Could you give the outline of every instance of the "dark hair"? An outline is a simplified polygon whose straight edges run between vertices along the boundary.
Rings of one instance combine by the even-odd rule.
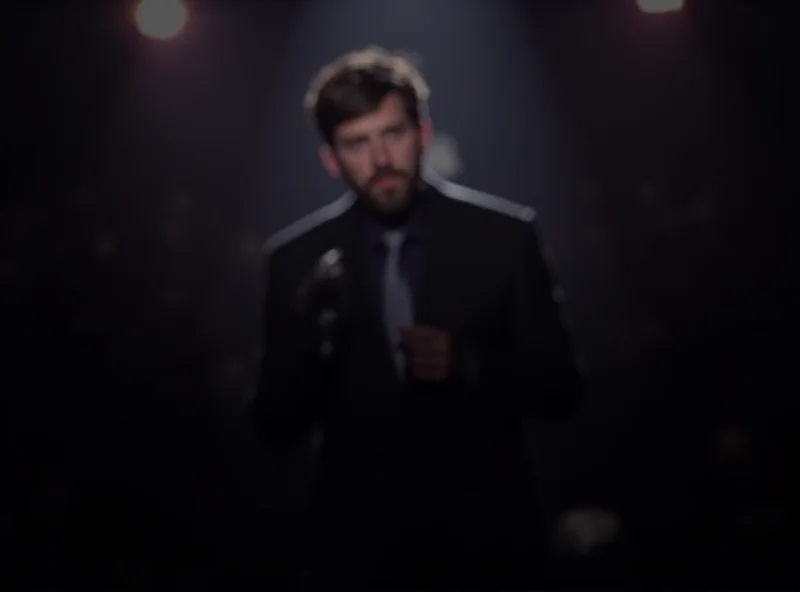
[[[336,127],[342,123],[375,111],[386,96],[392,93],[398,93],[403,101],[408,115],[417,126],[428,115],[427,108],[430,91],[420,72],[410,57],[375,47],[370,47],[364,50],[345,54],[322,68],[313,78],[306,94],[304,104],[318,130],[328,144],[332,144]]]

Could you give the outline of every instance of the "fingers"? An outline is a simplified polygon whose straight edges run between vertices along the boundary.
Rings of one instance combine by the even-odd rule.
[[[440,381],[447,378],[450,360],[449,355],[449,347],[447,335],[440,330],[434,328],[419,326],[400,328],[401,342],[408,355],[408,360],[413,376],[421,380]]]
[[[446,338],[439,332],[431,331],[415,328],[407,330],[401,332],[401,345],[411,359],[416,363],[423,365],[431,365],[439,363],[444,360],[446,360],[448,347]]]

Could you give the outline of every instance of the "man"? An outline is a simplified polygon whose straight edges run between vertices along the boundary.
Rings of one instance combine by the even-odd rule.
[[[526,418],[567,415],[575,411],[581,390],[568,336],[561,322],[557,300],[561,299],[542,257],[532,209],[421,174],[421,158],[433,135],[427,112],[428,87],[413,65],[403,57],[371,49],[343,56],[323,69],[311,84],[306,103],[323,138],[320,156],[326,170],[350,186],[349,194],[274,235],[266,244],[268,262],[263,365],[254,410],[258,428],[268,443],[288,445],[304,441],[312,427],[320,424],[324,433],[313,499],[314,574],[320,585],[425,586],[519,588],[535,584],[544,574],[546,532],[535,510],[535,490],[523,437]]]

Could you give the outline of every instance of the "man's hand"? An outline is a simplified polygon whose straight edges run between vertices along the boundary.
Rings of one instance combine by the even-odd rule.
[[[440,382],[448,379],[451,373],[453,360],[452,343],[450,335],[441,329],[423,326],[400,327],[401,345],[406,352],[408,365],[413,378],[421,380]]]

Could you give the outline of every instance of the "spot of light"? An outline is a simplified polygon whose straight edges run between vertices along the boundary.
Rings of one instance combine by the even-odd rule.
[[[175,37],[182,31],[188,19],[188,12],[181,0],[140,0],[135,12],[135,22],[140,33],[147,37],[160,40],[167,40]]]
[[[637,0],[637,4],[643,12],[651,14],[661,14],[673,12],[677,12],[683,9],[684,5],[684,0]]]
[[[611,543],[621,534],[621,520],[616,514],[601,508],[572,509],[560,518],[556,531],[556,542],[559,549],[563,552],[587,555],[598,547]]]
[[[452,180],[458,177],[463,172],[463,166],[457,141],[451,136],[444,134],[436,134],[433,139],[430,146],[425,154],[424,163],[425,167],[443,177]]]

